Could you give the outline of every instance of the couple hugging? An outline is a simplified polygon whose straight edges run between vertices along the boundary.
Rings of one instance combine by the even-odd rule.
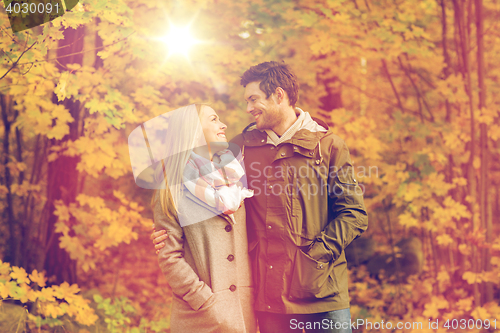
[[[225,134],[226,126],[211,107],[206,105],[193,105],[170,112],[163,128],[169,128],[160,135],[145,124],[141,127],[150,153],[151,163],[160,155],[164,158],[156,163],[151,173],[157,185],[153,200],[155,231],[151,236],[157,250],[159,265],[173,291],[170,332],[257,332],[257,324],[261,333],[305,332],[351,332],[346,262],[344,249],[367,228],[367,214],[363,201],[362,192],[356,180],[348,149],[343,140],[331,132],[325,123],[296,107],[299,87],[296,76],[285,63],[266,62],[250,68],[241,77],[247,110],[256,120],[228,143]],[[299,174],[300,168],[308,168],[307,178]],[[160,144],[154,144],[152,138],[159,138]]]

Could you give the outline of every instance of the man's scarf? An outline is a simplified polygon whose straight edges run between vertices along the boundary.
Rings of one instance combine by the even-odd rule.
[[[245,188],[241,184],[240,179],[246,174],[240,162],[234,156],[230,150],[227,149],[219,153],[220,159],[220,163],[216,163],[208,160],[193,152],[191,154],[184,171],[183,178],[184,184],[189,191],[198,198],[210,206],[215,208],[219,211],[229,215],[234,223],[235,221],[232,214],[237,211],[243,199],[248,198],[253,196],[253,191]]]

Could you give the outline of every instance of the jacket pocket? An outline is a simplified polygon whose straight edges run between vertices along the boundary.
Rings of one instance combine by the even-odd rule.
[[[343,198],[348,205],[352,205],[361,207],[363,206],[362,201],[363,189],[359,185],[354,175],[352,167],[347,168],[339,170],[337,173],[335,185],[333,193],[338,197]]]
[[[319,299],[333,296],[339,293],[339,289],[333,269],[333,262],[319,262],[315,260],[301,250],[297,249],[291,278],[290,295],[291,299]]]

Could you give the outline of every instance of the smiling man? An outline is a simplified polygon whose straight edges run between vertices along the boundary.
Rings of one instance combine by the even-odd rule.
[[[296,107],[299,87],[296,76],[285,63],[266,62],[250,68],[241,76],[241,83],[245,90],[244,97],[247,102],[246,112],[255,117],[255,122],[232,140],[243,150],[249,188],[254,190],[255,196],[246,200],[249,249],[256,286],[256,309],[261,333],[295,332],[351,332],[346,262],[344,249],[367,228],[367,213],[363,202],[362,191],[355,178],[348,148],[343,140],[331,132],[325,123]]]

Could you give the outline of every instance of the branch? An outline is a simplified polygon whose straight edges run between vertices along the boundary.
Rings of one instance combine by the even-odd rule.
[[[1,80],[12,70],[19,64],[20,66],[19,62],[22,56],[32,48],[33,48],[36,43],[37,45],[37,41],[35,41],[30,47],[24,50],[18,58],[7,71],[0,79]]]
[[[114,45],[127,39],[133,34],[135,33],[135,31],[126,37],[122,39],[120,39],[110,44],[105,45],[91,49],[79,51],[74,53],[68,54],[54,58],[48,59],[41,61],[35,60],[37,61],[31,62],[27,62],[19,64],[21,65],[32,64],[37,63],[48,62],[54,60],[60,59],[62,58],[84,53],[97,50],[102,49],[106,47]]]
[[[417,85],[411,76],[410,70],[404,67],[404,66],[400,57],[398,55],[398,60],[400,64],[401,68],[402,68],[406,75],[410,80],[417,94],[417,99],[419,106],[419,111],[421,114],[421,119],[423,123],[424,118],[423,118],[421,105],[420,100],[421,99],[428,111],[431,116],[431,121],[434,122],[434,117],[425,99],[422,95]]]
[[[390,100],[385,98],[382,98],[378,96],[372,95],[368,93],[364,90],[358,87],[341,80],[342,79],[338,79],[340,83],[348,87],[353,88],[364,94],[366,96],[372,99],[383,102],[390,106],[397,108],[399,108],[399,106],[395,104]],[[420,116],[418,112],[410,109],[404,108],[402,109],[406,111],[408,111],[407,112],[416,116]],[[424,117],[425,120],[431,121],[429,120]]]
[[[382,59],[383,68],[386,75],[391,85],[393,91],[398,102],[399,107],[404,114],[404,109],[401,102],[399,95],[394,84],[391,76],[388,70],[387,65],[385,59]]]

